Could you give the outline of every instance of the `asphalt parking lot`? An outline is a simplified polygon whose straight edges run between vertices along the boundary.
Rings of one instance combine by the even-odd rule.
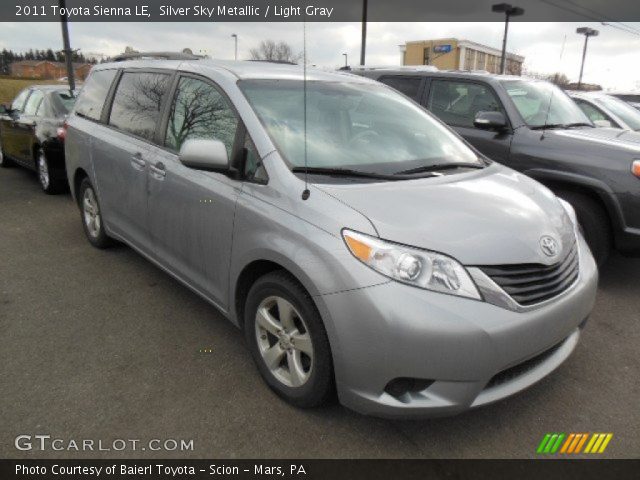
[[[46,457],[95,458],[105,457],[240,458],[430,458],[534,458],[537,445],[546,432],[611,432],[615,435],[603,457],[636,458],[640,455],[640,260],[614,255],[601,273],[601,285],[593,315],[573,356],[555,373],[528,390],[505,401],[452,418],[417,421],[393,421],[364,417],[335,404],[314,410],[298,410],[282,402],[265,386],[253,365],[240,333],[207,303],[124,245],[100,252],[84,239],[78,212],[69,195],[47,196],[40,192],[35,176],[23,169],[0,169],[0,458]],[[17,451],[13,441],[19,434],[45,434],[64,439],[194,439],[194,451],[153,452],[149,451],[95,452]]]

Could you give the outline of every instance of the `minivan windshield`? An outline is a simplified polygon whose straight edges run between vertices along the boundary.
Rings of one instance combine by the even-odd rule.
[[[619,117],[633,130],[640,131],[640,111],[630,105],[624,101],[612,96],[601,96],[594,98],[594,102],[610,110],[611,112]]]
[[[548,82],[519,80],[502,80],[504,87],[527,125],[533,128],[550,127],[566,127],[586,125],[591,127],[592,123],[576,103],[558,87]]]
[[[415,103],[390,88],[380,85],[351,82],[308,81],[306,85],[306,139],[305,128],[304,82],[300,80],[243,80],[238,84],[281,154],[294,170],[304,165],[306,144],[308,167],[319,169],[338,169],[389,175],[416,170],[470,165],[474,167],[484,166],[484,162],[457,136]]]

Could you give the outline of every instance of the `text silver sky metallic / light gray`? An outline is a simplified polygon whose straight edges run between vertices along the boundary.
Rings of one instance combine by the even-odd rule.
[[[362,413],[393,417],[445,415],[497,401],[528,387],[556,369],[574,350],[593,306],[597,284],[597,267],[577,225],[574,209],[536,181],[485,158],[419,105],[385,86],[360,77],[309,70],[305,86],[302,67],[255,62],[141,59],[96,66],[67,122],[66,157],[69,180],[87,238],[95,247],[106,248],[113,239],[121,240],[209,301],[242,329],[261,375],[276,393],[294,405],[308,407],[322,403],[336,391],[341,403]]]

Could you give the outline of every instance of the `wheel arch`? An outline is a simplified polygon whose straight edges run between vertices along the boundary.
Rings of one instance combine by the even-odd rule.
[[[78,200],[77,194],[80,184],[84,178],[90,178],[88,174],[82,167],[78,167],[74,172],[73,176],[73,180],[71,184],[72,191],[72,195],[76,202],[80,201]]]

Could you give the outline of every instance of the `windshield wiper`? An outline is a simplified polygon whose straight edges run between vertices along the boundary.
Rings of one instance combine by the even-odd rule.
[[[539,125],[531,126],[531,130],[537,130],[556,129],[562,129],[567,128],[567,125],[563,124],[547,124],[543,125]]]
[[[293,167],[291,172],[300,173],[319,174],[331,176],[359,177],[366,178],[371,178],[391,180],[398,180],[398,178],[392,175],[381,174],[370,172],[341,168],[319,167],[305,167]]]
[[[485,167],[485,165],[477,163],[461,162],[449,162],[449,163],[426,165],[410,169],[397,172],[393,175],[408,175],[417,173],[430,172],[441,170],[457,168],[470,168],[481,169]]]
[[[569,128],[576,127],[582,127],[582,126],[586,127],[590,127],[595,128],[595,126],[589,123],[583,122],[577,122],[573,123],[570,123],[565,125],[565,127]]]

